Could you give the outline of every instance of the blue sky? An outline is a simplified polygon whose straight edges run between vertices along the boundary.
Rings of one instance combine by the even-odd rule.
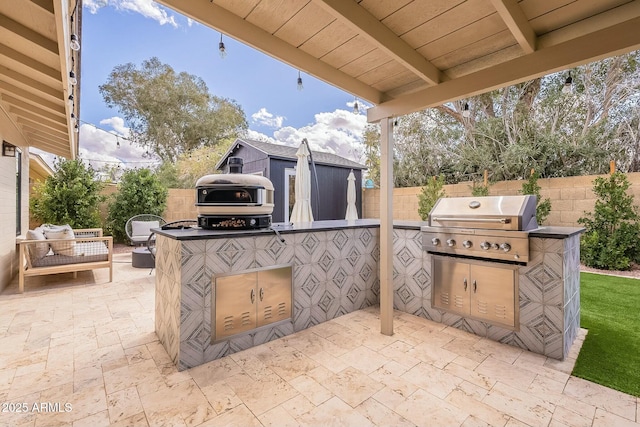
[[[80,156],[92,162],[95,168],[119,162],[128,167],[144,165],[147,159],[141,157],[144,150],[121,140],[121,148],[117,150],[115,137],[90,125],[92,124],[126,138],[128,130],[118,111],[107,107],[98,89],[115,66],[131,62],[139,66],[143,60],[156,56],[179,72],[184,71],[203,78],[212,94],[233,99],[241,105],[249,123],[250,137],[297,146],[305,136],[314,150],[327,151],[358,161],[362,160],[361,135],[367,120],[363,108],[359,114],[352,113],[353,96],[302,72],[304,90],[297,90],[298,70],[223,35],[227,56],[222,60],[218,51],[220,33],[187,18],[150,0],[84,0],[81,45],[82,62],[81,79],[81,101]]]

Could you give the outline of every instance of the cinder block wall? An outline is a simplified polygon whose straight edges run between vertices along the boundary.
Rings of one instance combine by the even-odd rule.
[[[577,220],[587,212],[592,212],[596,199],[592,189],[595,177],[607,175],[590,175],[575,177],[538,179],[542,198],[551,198],[552,208],[549,216],[543,225],[566,226],[579,226]],[[418,214],[418,197],[422,187],[394,188],[393,202],[394,208],[394,219],[401,220],[421,220]],[[365,189],[363,193],[363,218],[379,218],[380,206],[380,191],[376,189]],[[503,181],[493,184],[490,188],[490,195],[518,195],[524,181],[518,180],[516,181]],[[471,196],[472,182],[467,182],[444,186],[445,193],[450,197]],[[627,193],[633,194],[636,205],[640,207],[640,173],[628,173],[627,177],[631,185]]]

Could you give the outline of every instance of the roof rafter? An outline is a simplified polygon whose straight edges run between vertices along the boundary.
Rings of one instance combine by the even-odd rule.
[[[3,44],[0,44],[0,55],[7,57],[9,59],[19,63],[38,72],[54,81],[59,82],[61,79],[61,75],[60,71],[54,69],[34,59]]]
[[[385,101],[389,98],[383,93],[371,87],[341,71],[335,69],[326,63],[291,45],[267,32],[208,0],[158,0],[158,2],[210,27],[227,34],[240,41],[295,68],[303,70],[319,79],[336,86],[374,104]]]
[[[525,53],[529,54],[535,51],[537,38],[527,18],[518,4],[516,0],[491,0],[491,2],[502,19],[505,23],[512,34]]]
[[[19,108],[26,112],[33,114],[35,116],[41,117],[64,125],[66,125],[66,118],[63,112],[52,112],[31,104],[23,100],[8,94],[2,94],[0,97],[3,101],[11,106],[13,111],[14,108]]]
[[[414,49],[371,14],[357,3],[352,1],[336,0],[313,0],[317,4],[344,23],[366,38],[379,48],[413,72],[423,80],[433,85],[443,80],[444,76],[440,70],[418,53]]]
[[[0,14],[0,26],[35,45],[55,55],[58,55],[58,46],[56,42],[45,37],[2,14]]]
[[[61,102],[53,102],[43,98],[37,94],[0,80],[0,94],[6,92],[21,98],[30,102],[37,107],[41,107],[64,116],[65,112],[65,108]]]
[[[449,101],[476,95],[558,71],[610,56],[625,53],[640,48],[640,32],[636,30],[640,24],[640,17],[636,17],[612,26],[569,39],[554,37],[553,32],[541,37],[539,45],[544,45],[543,41],[548,36],[558,43],[538,50],[530,54],[447,81],[435,86],[394,99],[367,110],[368,122],[376,122],[384,118],[397,116],[439,105]],[[566,35],[573,36],[575,32],[565,27]],[[586,25],[581,22],[574,25]],[[594,22],[595,28],[600,27]]]

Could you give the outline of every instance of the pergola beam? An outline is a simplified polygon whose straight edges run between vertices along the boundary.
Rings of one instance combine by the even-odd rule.
[[[158,0],[158,2],[179,12],[218,31],[227,34],[243,43],[248,45],[293,67],[304,71],[317,78],[351,93],[360,98],[375,104],[380,103],[388,99],[383,93],[358,80],[303,51],[291,45],[208,0]]]
[[[640,45],[640,31],[636,31],[640,24],[640,18],[636,17],[606,28],[591,32],[586,32],[579,36],[568,40],[558,37],[553,32],[540,38],[538,44],[539,48],[533,53],[444,82],[439,85],[396,98],[367,110],[368,122],[376,122],[386,117],[394,117],[440,105],[447,102],[488,92],[492,90],[526,81],[558,71],[601,59],[639,49]],[[566,35],[575,35],[576,30],[566,27],[561,30]],[[558,44],[551,45],[547,43],[547,36]],[[574,25],[586,25],[581,22]],[[635,3],[636,8],[640,2]]]
[[[392,31],[375,17],[357,3],[352,1],[336,0],[314,0],[317,4],[337,18],[344,24],[350,27],[394,59],[410,70],[423,80],[432,85],[437,84],[444,79],[442,72]]]
[[[497,12],[505,23],[512,34],[525,53],[529,54],[535,51],[537,38],[527,18],[518,4],[516,0],[491,0],[491,1]]]

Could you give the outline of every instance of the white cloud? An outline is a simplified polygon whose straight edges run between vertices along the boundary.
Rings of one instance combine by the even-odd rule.
[[[87,8],[91,14],[96,14],[102,7],[111,6],[118,10],[124,10],[134,12],[156,21],[161,25],[169,24],[177,29],[178,25],[174,15],[169,15],[166,9],[160,7],[157,3],[152,0],[83,0],[83,7]]]
[[[328,152],[359,162],[363,161],[363,154],[362,135],[367,122],[365,116],[340,109],[331,112],[319,113],[315,115],[315,123],[297,129],[292,127],[284,127],[274,132],[274,138],[279,142],[292,146],[299,146],[303,138],[307,139],[312,150]]]
[[[261,125],[273,128],[278,128],[282,127],[285,117],[281,116],[275,116],[271,113],[267,111],[267,109],[263,107],[257,112],[251,115],[253,122]]]
[[[102,130],[87,123],[81,125],[79,135],[80,145],[79,156],[86,162],[91,164],[94,169],[100,169],[105,166],[119,166],[124,169],[138,167],[154,167],[158,162],[142,157],[146,150],[143,148],[133,144],[126,139],[129,135],[129,129],[124,126],[124,121],[119,116],[99,121],[105,127]],[[112,129],[107,129],[108,125]]]

